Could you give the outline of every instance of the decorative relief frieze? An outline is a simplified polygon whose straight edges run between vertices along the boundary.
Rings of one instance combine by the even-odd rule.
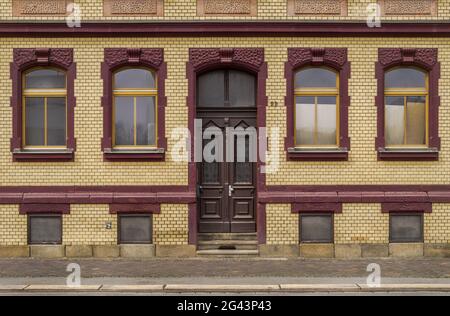
[[[163,0],[104,0],[103,3],[104,12],[104,16],[128,16],[132,15],[137,16],[163,16]]]
[[[382,15],[387,16],[399,16],[410,15],[433,16],[437,15],[437,0],[378,0],[381,7]]]
[[[257,0],[197,0],[197,12],[199,16],[257,16]]]
[[[288,15],[292,16],[303,15],[332,15],[336,16],[343,15],[347,15],[347,0],[288,0]]]
[[[13,0],[12,6],[13,10],[13,16],[35,16],[42,15],[40,16],[57,15],[66,15],[68,0]]]

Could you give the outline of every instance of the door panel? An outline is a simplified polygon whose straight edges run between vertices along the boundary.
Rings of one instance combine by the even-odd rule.
[[[246,140],[245,147],[245,161],[237,162],[237,148],[238,142],[234,139],[234,162],[209,163],[205,162],[198,164],[198,175],[199,225],[199,233],[251,233],[256,232],[255,202],[256,198],[256,162],[250,162],[250,140]],[[225,131],[227,127],[243,126],[245,128],[256,125],[256,112],[249,113],[231,112],[221,113],[216,111],[215,114],[198,112],[198,118],[203,120],[203,129],[213,126],[219,128],[223,131],[224,145],[229,141],[226,136],[233,137],[236,135],[226,135]],[[223,152],[225,160],[229,148],[225,148]],[[204,146],[211,141],[205,140]]]

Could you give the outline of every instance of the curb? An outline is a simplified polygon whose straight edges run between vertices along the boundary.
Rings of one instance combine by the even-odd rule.
[[[79,287],[70,287],[62,285],[56,285],[34,284],[32,285],[8,285],[0,286],[0,293],[9,293],[20,292],[24,293],[49,292],[78,293],[76,292],[107,293],[159,293],[163,294],[204,293],[265,293],[269,294],[274,293],[352,293],[407,292],[441,292],[450,293],[450,284],[386,284],[376,288],[370,287],[364,284],[284,284],[262,285],[216,285],[194,284],[169,284],[165,285],[161,284],[149,285],[83,285]]]

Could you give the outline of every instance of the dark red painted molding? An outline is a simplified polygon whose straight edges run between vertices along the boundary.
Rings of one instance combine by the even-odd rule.
[[[167,141],[165,135],[165,108],[167,103],[167,99],[165,95],[165,81],[167,77],[167,65],[164,61],[164,50],[159,48],[106,48],[104,51],[104,61],[101,67],[101,74],[104,84],[104,94],[102,98],[103,116],[103,130],[102,149],[104,153],[104,159],[111,161],[163,161],[165,158],[165,152],[167,149]],[[112,131],[112,98],[113,72],[121,68],[128,67],[146,67],[155,71],[157,76],[158,100],[157,108],[158,124],[157,128],[158,132],[157,144],[158,148],[158,152],[126,153],[114,152],[113,148]]]
[[[258,242],[260,244],[266,244],[267,240],[267,219],[266,204],[258,202],[257,209],[258,214],[257,215],[257,222]]]
[[[292,204],[292,212],[295,213],[312,213],[323,212],[342,213],[343,211],[343,207],[342,203],[296,203]]]
[[[192,136],[194,135],[194,122],[196,115],[196,102],[197,76],[202,73],[216,69],[233,68],[247,71],[255,75],[257,79],[257,128],[266,127],[266,108],[268,104],[268,99],[266,95],[266,82],[268,75],[268,66],[265,60],[264,49],[260,48],[190,48],[189,53],[189,61],[187,65],[188,95],[187,99],[188,113],[188,122],[189,130]],[[196,192],[197,180],[197,163],[194,162],[194,142],[191,142],[191,159],[189,165],[189,190]],[[263,165],[260,158],[257,164],[257,192],[264,191],[266,181],[265,173],[261,172]],[[192,222],[195,218],[195,223],[190,223],[197,228],[198,214],[195,207],[195,214],[192,214]],[[258,209],[257,214],[265,213],[262,209]],[[258,204],[258,208],[264,207]],[[258,233],[263,233],[258,230]]]
[[[34,161],[38,162],[53,161],[70,161],[74,159],[74,153],[76,149],[76,142],[74,134],[74,110],[76,103],[76,98],[74,94],[74,82],[76,78],[76,63],[73,62],[73,49],[65,48],[17,48],[13,50],[13,61],[10,65],[10,77],[12,81],[12,89],[11,106],[13,110],[13,135],[11,141],[11,149],[14,161]],[[53,67],[58,68],[66,72],[67,80],[67,151],[63,152],[50,151],[47,153],[38,153],[34,154],[33,151],[24,151],[22,147],[23,132],[22,103],[22,73],[34,67]]]
[[[331,161],[335,160],[340,161],[348,159],[348,152],[350,149],[350,139],[348,136],[348,108],[350,105],[350,98],[348,92],[348,82],[351,76],[350,63],[347,57],[347,48],[288,48],[288,60],[285,64],[285,76],[287,84],[287,88],[285,100],[287,115],[287,135],[285,139],[285,147],[288,160],[324,161]],[[295,72],[302,68],[309,66],[326,66],[336,70],[339,74],[339,81],[340,115],[339,120],[340,146],[340,150],[324,152],[316,151],[307,151],[295,150],[294,138],[295,130],[295,114],[294,80]]]
[[[190,245],[197,245],[198,237],[197,213],[197,204],[193,203],[194,204],[189,204],[188,209],[188,236],[188,240]]]
[[[70,28],[64,23],[46,21],[46,23],[38,22],[0,23],[0,37],[7,37],[117,37],[153,37],[186,36],[206,37],[215,36],[233,37],[252,36],[260,36],[264,37],[271,36],[278,37],[282,36],[315,37],[319,36],[324,37],[373,37],[377,36],[390,37],[445,37],[450,36],[450,23],[446,22],[391,22],[384,21],[380,27],[371,28],[364,22],[316,22],[304,21],[286,22],[264,21],[223,22],[203,21],[179,22],[143,22],[127,23],[110,21],[104,22],[83,22],[80,28]]]
[[[109,208],[111,214],[160,214],[161,212],[161,208],[160,204],[110,204]]]
[[[70,214],[70,204],[21,204],[19,208],[19,213],[23,215],[28,214]]]
[[[377,108],[377,137],[375,142],[379,160],[392,160],[396,161],[401,160],[409,161],[422,160],[428,160],[433,161],[438,160],[441,143],[439,136],[439,109],[440,103],[439,90],[440,64],[438,61],[438,50],[433,48],[379,48],[379,59],[375,66],[375,73],[377,81],[377,95],[375,101]],[[429,73],[429,111],[428,115],[429,123],[429,144],[430,150],[403,151],[399,150],[385,150],[385,119],[385,99],[384,95],[385,81],[385,72],[392,68],[398,66],[415,66],[425,70]]]
[[[432,213],[432,203],[382,203],[382,212],[385,213],[410,212],[417,212]]]

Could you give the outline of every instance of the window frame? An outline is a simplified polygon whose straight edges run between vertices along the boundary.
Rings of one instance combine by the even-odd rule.
[[[150,245],[154,244],[153,219],[153,214],[149,213],[120,213],[118,214],[117,215],[117,240],[119,245]],[[121,220],[124,217],[132,218],[135,217],[144,217],[148,218],[150,225],[150,235],[151,237],[149,242],[127,241],[122,241]]]
[[[414,69],[421,72],[425,75],[425,85],[424,89],[406,88],[386,88],[385,86],[384,93],[385,100],[384,105],[386,108],[386,101],[387,97],[404,97],[404,139],[403,144],[399,145],[385,145],[385,149],[408,149],[429,148],[429,72],[424,69],[420,68],[416,66],[397,66],[389,69],[385,71],[385,77],[389,72],[394,71],[400,69]],[[406,122],[407,118],[407,114],[406,99],[412,96],[420,96],[425,97],[425,144],[406,144],[407,134],[407,126]],[[387,120],[386,119],[386,112],[385,110],[384,123],[384,127],[386,131]]]
[[[63,241],[63,216],[62,214],[42,213],[35,213],[31,214],[27,214],[27,244],[30,245],[62,245]],[[31,220],[33,217],[50,218],[59,218],[60,220],[60,239],[56,242],[48,242],[40,243],[32,242],[31,237]]]
[[[160,48],[104,48],[104,61],[101,67],[101,77],[103,80],[103,95],[102,99],[103,115],[103,137],[101,143],[104,159],[106,161],[128,162],[131,161],[139,162],[158,161],[164,161],[167,148],[167,141],[165,135],[165,109],[167,101],[165,94],[165,81],[167,77],[167,66],[164,60],[164,50]],[[157,96],[155,107],[156,146],[148,147],[142,147],[114,148],[113,129],[113,108],[114,96],[113,85],[114,78],[113,74],[117,71],[127,68],[144,68],[152,71],[156,78]]]
[[[400,243],[424,243],[425,237],[425,228],[424,213],[422,212],[391,212],[389,215],[389,243],[397,244]],[[417,240],[413,241],[409,240],[397,240],[392,237],[392,218],[396,216],[419,216],[421,220],[421,237]]]
[[[68,127],[67,91],[67,72],[56,67],[49,67],[39,66],[37,67],[33,67],[28,69],[22,73],[22,136],[22,147],[26,150],[57,149],[67,149]],[[47,119],[48,115],[47,106],[49,98],[65,98],[65,111],[66,115],[65,130],[65,134],[66,146],[52,146],[48,145],[28,146],[26,142],[26,99],[30,97],[43,98],[44,100],[44,142],[48,143],[48,121]],[[27,89],[26,84],[26,76],[30,73],[38,70],[53,70],[64,73],[65,79],[65,89]]]
[[[115,70],[112,74],[112,148],[118,150],[136,150],[155,149],[159,147],[157,145],[158,141],[158,80],[157,73],[151,68],[141,66],[137,67],[127,66]],[[116,97],[122,97],[124,96],[133,97],[134,107],[134,143],[137,143],[136,98],[139,97],[155,97],[155,102],[154,106],[155,108],[155,143],[150,145],[116,145],[116,130],[115,126],[116,120],[115,112],[116,102],[115,104]],[[121,88],[117,89],[115,85],[115,75],[118,73],[130,69],[141,69],[149,71],[153,74],[155,81],[155,88],[139,88],[131,89],[133,88],[125,89]]]
[[[377,95],[375,99],[375,105],[377,108],[377,136],[375,140],[375,147],[379,161],[435,161],[439,160],[439,154],[441,146],[441,141],[439,135],[439,112],[440,100],[439,93],[440,63],[438,60],[438,48],[378,48],[378,60],[375,65],[375,78],[377,81]],[[387,72],[397,67],[414,67],[427,73],[428,77],[427,81],[428,87],[427,112],[427,147],[417,147],[413,148],[410,146],[402,148],[400,147],[392,148],[386,147],[385,134],[385,108],[386,104],[385,93],[385,77]]]
[[[285,102],[286,106],[287,134],[285,140],[286,159],[289,161],[348,161],[348,157],[350,150],[350,139],[348,135],[348,108],[350,105],[350,96],[348,95],[349,79],[351,75],[351,65],[347,58],[348,52],[347,48],[288,48],[288,59],[285,64],[286,94]],[[332,70],[337,74],[339,83],[338,92],[337,109],[338,113],[337,117],[338,123],[336,127],[339,135],[338,146],[332,148],[328,147],[314,147],[306,148],[296,147],[296,143],[295,109],[296,105],[295,94],[295,75],[297,71],[308,67],[324,67]]]
[[[74,109],[76,105],[76,99],[74,95],[74,85],[76,77],[76,64],[73,60],[73,49],[69,48],[13,48],[13,61],[10,66],[11,77],[12,81],[12,89],[11,106],[13,110],[13,125],[11,143],[11,149],[13,161],[18,162],[50,162],[57,161],[68,162],[74,160],[76,148],[76,141],[74,133]],[[24,83],[25,73],[37,68],[52,68],[64,72],[66,77],[66,143],[64,147],[32,148],[36,146],[24,147],[24,122],[25,118],[23,110],[25,106],[24,99]]]
[[[302,213],[298,216],[300,216],[299,221],[299,232],[300,230],[299,238],[300,244],[334,244],[335,240],[335,216],[333,212],[312,212],[310,213]],[[306,217],[326,217],[330,217],[331,221],[331,240],[316,240],[304,241],[303,236],[303,218]]]
[[[321,66],[315,67],[311,65],[297,69],[294,73],[294,81],[297,74],[302,71],[308,69],[324,69],[329,71],[335,74],[336,78],[336,88],[320,88],[316,87],[310,88],[297,88],[294,83],[294,126],[295,130],[294,135],[294,142],[295,148],[304,149],[315,149],[319,148],[330,149],[338,149],[340,145],[340,90],[339,73],[335,69],[325,66]],[[325,145],[318,144],[310,145],[299,145],[297,142],[297,104],[296,99],[299,97],[314,97],[315,101],[315,115],[314,138],[316,139],[318,134],[317,113],[317,99],[324,96],[334,96],[336,99],[336,145],[327,144]]]

